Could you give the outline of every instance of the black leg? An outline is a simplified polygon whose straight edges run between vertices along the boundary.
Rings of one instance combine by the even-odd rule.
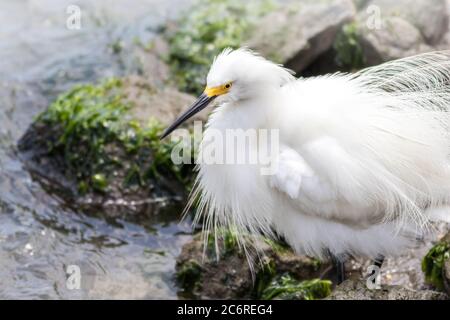
[[[332,262],[334,267],[336,271],[337,279],[337,283],[338,285],[345,281],[345,260],[340,257],[334,256],[333,254],[329,254],[331,255]]]
[[[380,268],[381,268],[385,259],[386,258],[382,255],[380,254],[379,253],[375,259],[372,264],[379,267]]]
[[[337,272],[337,284],[340,284],[345,281],[345,265],[344,261],[338,260],[336,264]]]

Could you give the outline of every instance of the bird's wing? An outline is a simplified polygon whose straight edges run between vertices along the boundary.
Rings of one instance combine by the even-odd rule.
[[[330,184],[325,181],[324,179],[319,177],[316,173],[300,155],[294,150],[290,148],[283,148],[277,159],[275,174],[271,176],[270,182],[272,187],[288,195],[291,199],[296,200],[305,197],[312,201],[320,203],[324,202],[328,202],[336,200],[336,195],[331,188]]]
[[[357,227],[366,227],[374,222],[383,220],[382,214],[375,208],[370,200],[366,189],[362,180],[365,176],[357,166],[352,158],[339,144],[336,140],[329,137],[325,137],[304,145],[303,149],[305,157],[295,150],[287,147],[281,149],[275,168],[275,173],[270,178],[271,187],[287,196],[287,200],[295,207],[299,208],[303,214],[308,214],[345,223]],[[315,159],[316,167],[312,167],[306,158]]]
[[[450,50],[420,55],[390,62],[352,74],[337,74],[315,78],[301,79],[283,87],[286,98],[279,116],[284,139],[304,160],[318,177],[328,183],[335,199],[327,205],[325,201],[313,203],[306,197],[307,191],[300,192],[298,197],[288,197],[292,203],[299,206],[308,206],[303,211],[332,218],[344,216],[349,219],[375,219],[381,216],[383,221],[397,220],[400,226],[413,223],[420,228],[428,227],[429,218],[423,209],[450,203],[450,164],[449,160],[450,140]],[[282,192],[286,193],[287,189],[278,187]],[[282,185],[278,180],[273,185]]]

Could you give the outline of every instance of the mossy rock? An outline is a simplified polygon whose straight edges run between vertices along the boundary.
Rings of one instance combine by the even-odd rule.
[[[422,260],[422,269],[425,275],[425,280],[430,284],[440,290],[445,290],[445,288],[450,295],[449,284],[450,278],[449,278],[448,261],[450,261],[450,233],[430,249],[430,250]]]
[[[292,300],[308,300],[323,299],[331,294],[332,286],[331,281],[327,280],[316,279],[299,281],[288,274],[287,274],[276,277],[264,290],[261,295],[261,298],[267,300],[275,299]]]
[[[289,298],[293,298],[296,292],[296,298],[301,299],[324,298],[326,290],[322,290],[322,294],[318,294],[319,283],[324,286],[332,285],[326,280],[308,284],[302,281],[318,278],[328,266],[308,257],[295,255],[290,248],[282,242],[277,242],[263,238],[244,238],[244,242],[249,250],[245,252],[236,239],[232,230],[218,230],[219,238],[216,245],[216,239],[209,237],[205,240],[200,233],[194,236],[194,239],[183,247],[182,252],[178,258],[176,266],[178,283],[182,289],[180,295],[190,298],[237,299],[257,299],[288,298],[288,295],[281,294],[282,289],[293,294]],[[281,276],[288,277],[290,281],[280,282]],[[277,288],[277,293],[269,294],[267,290]],[[253,270],[251,269],[248,258],[252,261]],[[259,259],[256,258],[255,247],[259,255]],[[219,254],[215,249],[219,248]],[[251,246],[248,241],[252,241]]]
[[[277,9],[263,17],[246,43],[249,47],[254,49],[264,56],[294,71],[303,75],[303,71],[312,65],[332,48],[334,40],[344,24],[348,23],[353,20],[356,12],[354,6],[350,1],[334,0],[320,1],[306,0],[304,1],[293,1],[286,2]]]
[[[176,276],[177,282],[182,284],[185,290],[190,291],[196,290],[196,287],[199,283],[203,270],[202,266],[195,260],[188,260],[181,265],[177,271]]]
[[[240,47],[255,25],[257,21],[274,7],[272,0],[254,1],[249,2],[237,0],[224,1],[220,0],[198,0],[181,19],[167,26],[165,32],[165,37],[168,41],[169,49],[166,60],[170,66],[177,85],[182,91],[200,94],[205,84],[205,76],[214,57],[224,49],[228,47],[236,48]]]
[[[68,203],[85,208],[101,209],[109,215],[117,215],[144,210],[153,211],[159,206],[158,199],[172,199],[180,201],[184,196],[191,180],[191,165],[174,165],[171,159],[171,150],[177,142],[167,139],[161,142],[159,138],[166,124],[174,120],[182,110],[192,102],[195,98],[172,89],[157,90],[150,83],[139,77],[129,77],[122,79],[110,79],[96,85],[89,84],[77,86],[67,92],[60,95],[46,110],[40,114],[19,142],[18,146],[23,160],[34,175],[50,189],[69,199]]]

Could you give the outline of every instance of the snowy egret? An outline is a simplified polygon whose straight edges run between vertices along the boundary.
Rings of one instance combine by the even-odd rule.
[[[207,106],[213,100],[219,103],[208,120],[204,136],[211,130],[242,129],[279,129],[279,152],[272,158],[277,165],[273,174],[263,176],[254,164],[210,164],[200,163],[193,198],[199,197],[198,216],[203,216],[206,228],[228,225],[251,234],[262,233],[268,236],[281,235],[297,252],[321,258],[331,254],[340,259],[349,255],[372,257],[400,254],[414,239],[430,229],[430,222],[437,218],[448,220],[450,215],[446,210],[450,194],[450,177],[449,164],[450,52],[435,52],[393,61],[352,74],[339,73],[311,78],[295,78],[292,72],[247,49],[226,49],[216,57],[207,76],[207,86],[197,102],[166,130],[162,138],[169,134],[184,121]],[[203,138],[199,151],[206,146]]]

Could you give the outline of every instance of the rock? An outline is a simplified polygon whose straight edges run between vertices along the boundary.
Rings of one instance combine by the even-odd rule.
[[[382,27],[378,29],[369,27],[360,16],[357,23],[357,32],[359,36],[359,42],[362,49],[364,63],[369,66],[396,59],[431,51],[434,49],[426,44],[421,34],[410,22],[399,17],[386,17],[383,21]]]
[[[174,120],[195,98],[171,88],[160,89],[154,86],[151,81],[138,76],[131,76],[123,79],[112,79],[97,85],[85,85],[77,87],[62,95],[45,110],[30,127],[18,143],[21,158],[32,175],[48,189],[65,200],[70,207],[110,217],[132,217],[150,221],[146,215],[162,212],[167,215],[181,212],[188,185],[192,176],[192,172],[189,165],[175,165],[171,159],[172,141],[168,139],[160,141],[159,136],[166,125]]]
[[[446,300],[449,298],[446,294],[429,290],[425,290],[417,291],[397,286],[381,286],[381,289],[374,289],[372,290],[367,287],[365,280],[348,280],[341,283],[327,299],[332,300]]]
[[[316,260],[308,257],[295,255],[290,249],[268,240],[258,239],[254,246],[259,248],[261,263],[255,260],[252,264],[254,268],[253,278],[250,266],[244,253],[237,246],[237,242],[231,241],[228,232],[223,241],[219,241],[221,255],[218,261],[213,248],[214,246],[209,240],[205,257],[203,257],[203,242],[200,234],[197,234],[191,242],[184,246],[180,255],[177,260],[176,270],[178,283],[184,290],[183,295],[188,297],[222,299],[238,299],[257,298],[261,297],[263,291],[277,276],[289,273],[289,277],[293,277],[297,281],[307,279],[317,278],[327,268],[327,264],[322,264]]]
[[[198,94],[203,91],[207,74],[211,63],[216,55],[226,48],[230,47],[235,48],[240,47],[247,38],[250,32],[260,18],[272,10],[276,1],[269,0],[261,1],[249,1],[231,0],[227,1],[207,0],[200,0],[194,2],[187,12],[179,17],[176,21],[169,22],[162,28],[163,34],[168,42],[170,50],[165,57],[172,71],[171,80],[179,88],[183,91]]]
[[[388,61],[441,49],[447,49],[450,37],[447,0],[437,0],[435,6],[429,7],[429,1],[421,0],[412,1],[408,0],[395,1],[383,0],[360,0],[355,3],[359,10],[353,22],[344,26],[336,38],[333,46],[338,66],[345,71],[349,71],[382,63]],[[332,60],[329,59],[317,65],[333,65]],[[336,67],[332,67],[332,71],[336,71]]]
[[[306,1],[291,3],[263,17],[255,28],[255,32],[250,37],[246,44],[268,58],[283,64],[297,72],[301,71],[317,58],[321,54],[330,49],[339,30],[346,23],[352,20],[355,14],[355,8],[353,4],[350,0],[329,0],[325,1]]]
[[[367,5],[371,0],[353,0],[354,3],[356,8],[358,11],[365,8]]]
[[[184,246],[180,255],[177,260],[176,270],[178,282],[184,291],[179,294],[187,298],[240,299],[304,299],[315,292],[315,298],[324,297],[329,294],[331,287],[331,282],[316,280],[316,278],[330,275],[326,271],[330,269],[330,264],[321,264],[316,260],[303,256],[297,256],[288,248],[263,238],[258,239],[255,245],[260,249],[261,259],[261,264],[254,263],[254,279],[245,255],[238,248],[235,240],[227,234],[223,241],[219,241],[220,253],[220,259],[216,261],[216,256],[213,249],[214,243],[208,240],[206,250],[203,252],[203,241],[198,233],[192,241]],[[361,277],[365,272],[365,268],[351,271],[347,274],[348,280],[335,288],[328,299],[345,300],[349,299],[364,300],[442,300],[450,298],[444,293],[431,290],[424,290],[422,285],[415,289],[401,285],[385,284],[390,282],[386,277],[384,268],[381,289],[371,291]]]
[[[143,76],[147,81],[151,83],[153,87],[161,88],[165,86],[170,77],[170,69],[167,64],[163,61],[163,57],[168,54],[169,49],[166,41],[160,36],[156,36],[151,43],[151,49],[142,48],[141,46],[136,47],[134,54],[139,62],[141,66],[141,72]]]
[[[154,86],[152,81],[139,76],[130,76],[124,79],[124,92],[127,101],[131,102],[134,106],[131,111],[132,115],[143,125],[147,124],[148,120],[152,117],[158,119],[158,121],[165,125],[169,125],[179,116],[195,101],[195,97],[189,94],[183,93],[172,87],[167,86],[160,89]],[[197,121],[206,121],[210,110],[206,109],[197,114],[186,122],[185,126]]]
[[[449,17],[449,22],[447,30],[443,38],[437,46],[436,46],[438,50],[448,50],[450,47],[450,19]],[[450,18],[450,0],[447,0],[447,14]]]
[[[365,4],[367,5],[362,10],[362,16],[365,22],[370,15],[376,15],[378,9],[382,20],[392,17],[399,17],[406,20],[412,25],[417,28],[423,37],[426,43],[433,45],[438,44],[447,31],[449,22],[447,0],[433,0],[433,4],[431,6],[429,0],[398,0],[394,1],[390,0],[372,0]]]

